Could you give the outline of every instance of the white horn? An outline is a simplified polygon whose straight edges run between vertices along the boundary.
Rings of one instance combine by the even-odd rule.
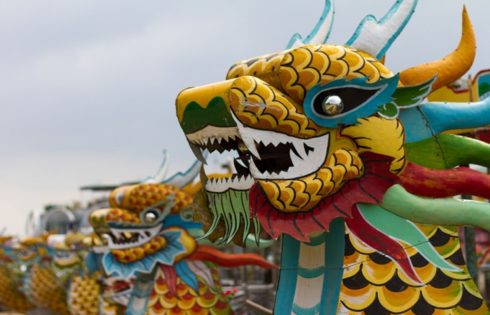
[[[329,37],[332,27],[334,19],[335,12],[334,7],[333,0],[325,0],[325,5],[321,16],[314,28],[307,37],[303,40],[302,36],[298,33],[294,34],[290,40],[288,44],[287,49],[294,48],[307,44],[321,44],[326,43]]]
[[[191,183],[199,174],[201,167],[202,163],[196,160],[191,166],[188,170],[183,173],[179,172],[175,174],[169,178],[162,181],[162,183],[182,188]]]
[[[383,56],[407,24],[414,12],[417,5],[418,0],[397,0],[396,2],[382,19],[378,21],[373,15],[369,15],[364,18],[357,28],[355,32],[345,45],[347,45],[369,53],[379,59]]]
[[[153,179],[155,182],[159,182],[163,181],[166,176],[168,172],[168,167],[169,155],[167,150],[163,150],[163,157],[160,168],[159,169],[153,178]]]

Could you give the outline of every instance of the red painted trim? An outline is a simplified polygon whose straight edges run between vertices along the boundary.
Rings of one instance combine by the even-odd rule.
[[[458,167],[454,169],[444,170],[435,170],[426,168],[413,163],[409,163],[400,178],[401,185],[410,193],[421,196],[435,198],[443,198],[461,195],[469,195],[476,196],[490,200],[490,176],[466,167]]]
[[[196,250],[188,259],[195,260],[208,261],[216,264],[223,267],[228,267],[230,268],[247,265],[253,265],[261,267],[265,269],[277,269],[276,265],[269,262],[262,257],[258,255],[252,253],[236,254],[231,254],[225,253],[214,248],[209,246],[203,245],[199,245]]]

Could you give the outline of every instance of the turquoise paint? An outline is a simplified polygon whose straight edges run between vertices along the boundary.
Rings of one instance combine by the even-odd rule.
[[[312,38],[316,36],[319,30],[324,22],[327,18],[331,11],[334,10],[332,0],[325,0],[324,8],[321,16],[319,20],[313,29],[309,34],[303,42],[302,37],[299,33],[294,34],[288,43],[286,49],[292,48],[298,41],[304,44],[308,44],[311,42]],[[329,30],[326,36],[323,40],[323,43],[326,43],[330,35],[334,19],[332,18],[331,24],[329,26]],[[336,13],[332,11],[333,15]]]
[[[275,301],[274,314],[291,314],[293,310],[293,304],[295,293],[297,278],[297,274],[299,255],[300,242],[287,235],[284,234],[282,242],[281,269],[279,279],[278,288]]]
[[[124,315],[142,315],[146,314],[146,310],[147,306],[153,287],[154,282],[154,278],[156,275],[155,271],[148,274],[139,274],[135,281],[127,307]]]
[[[320,311],[320,304],[316,304],[316,305],[309,308],[307,308],[301,307],[295,304],[293,306],[293,314],[302,315],[318,315]]]
[[[325,262],[326,262],[321,304],[320,311],[320,315],[336,315],[343,274],[343,267],[345,247],[345,224],[343,219],[335,219],[330,225],[330,229],[329,233],[326,233],[326,241]]]
[[[427,103],[417,107],[401,110],[399,117],[405,127],[406,141],[408,143],[424,140],[448,130],[474,128],[482,127],[490,124],[490,97],[479,102],[469,103]]]
[[[188,266],[186,261],[181,261],[174,265],[174,266],[176,273],[182,280],[185,283],[190,287],[197,292],[198,292],[199,287],[198,286],[198,281],[196,275]]]
[[[392,94],[396,91],[399,79],[399,75],[376,82],[371,84],[366,82],[367,78],[358,78],[351,80],[340,79],[323,85],[319,84],[315,86],[307,92],[303,105],[306,116],[311,119],[316,123],[321,126],[329,128],[337,128],[340,124],[348,125],[355,124],[359,118],[367,117],[377,112],[381,106],[390,102]],[[314,102],[317,96],[321,93],[330,90],[339,88],[356,88],[368,90],[373,90],[378,91],[363,103],[347,112],[332,116],[321,115],[314,110]]]
[[[358,204],[359,211],[367,222],[380,231],[388,235],[406,243],[412,247],[416,247],[418,252],[430,262],[441,269],[457,272],[461,272],[462,270],[456,266],[449,263],[437,252],[428,239],[418,228],[415,224],[392,213],[376,205],[366,204]]]
[[[312,268],[314,269],[299,268],[298,271],[298,275],[302,277],[302,278],[309,279],[316,278],[324,274],[325,270],[325,268],[323,265],[322,267]]]
[[[298,264],[301,243],[288,236],[284,236],[282,248],[283,252],[281,263],[281,270],[275,307],[274,314],[289,314],[308,315],[312,314],[327,315],[332,315],[336,314],[340,294],[340,290],[343,273],[343,264],[345,245],[345,222],[341,219],[335,219],[330,226],[330,232],[319,235],[311,238],[311,242],[302,244],[313,247],[326,246],[324,259],[325,266],[311,269],[304,268],[300,268]],[[303,308],[293,303],[296,293],[296,283],[299,276],[306,279],[312,279],[323,276],[323,284],[321,298],[316,305],[310,308]]]

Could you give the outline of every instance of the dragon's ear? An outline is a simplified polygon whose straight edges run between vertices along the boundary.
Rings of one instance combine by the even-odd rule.
[[[437,77],[434,77],[429,80],[418,85],[410,86],[406,86],[398,88],[394,93],[392,97],[394,99],[391,101],[401,108],[408,108],[417,106],[421,104],[428,96],[431,92],[433,83],[436,81]]]
[[[421,84],[412,86],[406,86],[400,87],[396,89],[392,96],[392,100],[388,103],[383,105],[379,108],[378,114],[383,117],[389,119],[394,119],[398,117],[400,110],[408,108],[415,107],[421,104],[428,96],[431,92],[433,83],[435,82],[437,77],[433,77],[433,78]]]

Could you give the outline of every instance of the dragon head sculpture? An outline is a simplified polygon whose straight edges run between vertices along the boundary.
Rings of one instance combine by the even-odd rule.
[[[388,15],[395,26],[385,21],[375,23],[372,17],[366,18],[346,45],[313,44],[327,40],[320,33],[326,34],[332,19],[333,11],[328,0],[325,16],[303,43],[298,35],[293,36],[288,50],[249,59],[233,65],[228,72],[226,81],[184,90],[177,97],[177,117],[195,155],[204,162],[203,152],[233,152],[236,173],[225,177],[209,176],[205,185],[215,217],[224,220],[231,235],[236,231],[232,226],[240,225],[239,218],[231,224],[224,214],[223,202],[236,213],[247,212],[249,202],[252,213],[272,237],[285,233],[306,241],[311,233],[328,230],[331,221],[336,217],[350,217],[350,207],[339,207],[330,201],[341,190],[353,190],[353,182],[369,176],[375,163],[366,164],[366,160],[384,159],[389,165],[384,171],[386,177],[395,178],[403,172],[407,163],[405,146],[406,138],[404,123],[400,117],[401,111],[420,106],[431,90],[449,83],[471,65],[474,54],[474,35],[465,10],[463,36],[459,49],[453,54],[464,60],[456,69],[446,70],[454,56],[447,60],[412,68],[396,74],[379,61],[409,19],[417,1],[398,1]],[[236,194],[244,194],[244,198],[237,198]]]
[[[447,261],[431,246],[420,246],[431,242],[416,223],[440,225],[474,225],[490,230],[490,221],[481,219],[490,215],[489,207],[482,203],[463,202],[449,198],[460,194],[488,196],[489,178],[465,168],[450,169],[455,166],[483,161],[477,155],[487,152],[484,145],[462,137],[438,142],[440,134],[449,130],[490,125],[490,100],[467,104],[435,103],[426,100],[429,93],[458,79],[471,67],[475,56],[475,36],[466,9],[463,13],[463,32],[457,49],[443,59],[397,72],[390,70],[381,60],[411,18],[417,4],[417,0],[398,0],[384,17],[378,20],[372,15],[367,16],[344,45],[327,44],[334,13],[332,2],[327,0],[323,16],[312,32],[303,40],[300,35],[293,36],[286,50],[238,62],[229,69],[225,81],[186,89],[180,92],[176,100],[177,117],[195,156],[204,163],[208,162],[207,153],[230,154],[234,160],[235,174],[218,176],[204,174],[203,178],[209,206],[214,220],[208,233],[222,224],[226,229],[226,239],[231,240],[242,225],[247,232],[252,222],[273,238],[283,235],[283,255],[286,259],[287,269],[308,265],[301,255],[303,250],[298,241],[314,246],[331,242],[327,249],[330,262],[344,253],[344,223],[359,242],[391,259],[415,287],[427,284],[410,260],[409,247],[414,247],[434,266],[450,272],[462,272],[460,268]],[[428,143],[436,146],[443,152],[415,164],[409,157],[429,156]],[[280,288],[277,296],[283,300],[292,300],[295,289]],[[338,258],[334,269],[344,270],[342,258]],[[441,162],[443,169],[433,169],[435,159]],[[445,155],[456,142],[460,149]],[[279,306],[277,313],[290,313]],[[343,279],[340,272],[334,282]],[[337,310],[333,302],[332,314]]]
[[[90,222],[96,233],[105,240],[108,251],[104,256],[103,263],[108,274],[118,274],[124,277],[132,276],[137,272],[149,273],[157,263],[172,265],[193,253],[196,247],[196,240],[191,236],[192,230],[200,227],[191,221],[192,215],[188,208],[192,201],[191,195],[181,188],[189,184],[199,171],[199,166],[197,162],[186,172],[177,174],[169,179],[158,182],[154,179],[140,184],[119,187],[110,194],[109,201],[111,208],[94,211],[90,216]]]

